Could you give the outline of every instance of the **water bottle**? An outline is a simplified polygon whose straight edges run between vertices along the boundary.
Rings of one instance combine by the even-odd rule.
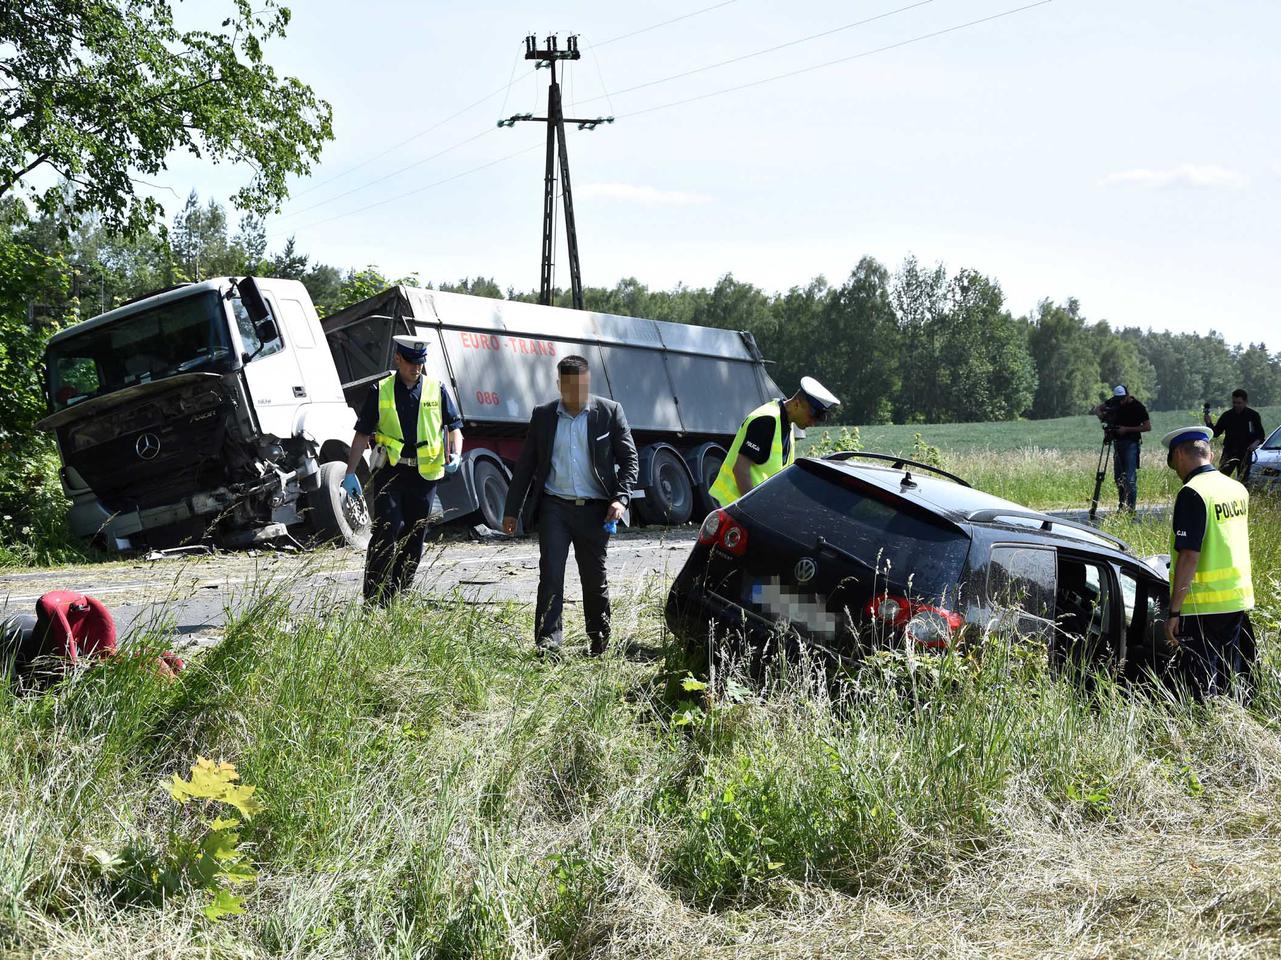
[[[613,535],[617,533],[617,520],[608,520],[604,522],[603,527],[604,531],[609,535]]]

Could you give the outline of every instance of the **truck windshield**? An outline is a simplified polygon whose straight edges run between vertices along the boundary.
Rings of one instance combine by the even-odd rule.
[[[131,386],[187,372],[228,372],[235,362],[221,297],[213,290],[189,297],[171,301],[51,344],[46,356],[50,400],[54,411]]]

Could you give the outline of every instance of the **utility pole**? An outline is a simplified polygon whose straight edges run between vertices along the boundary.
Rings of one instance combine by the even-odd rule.
[[[531,114],[518,114],[498,121],[498,127],[514,127],[516,122],[544,122],[547,126],[547,133],[541,265],[540,303],[550,306],[552,299],[552,278],[554,262],[554,227],[556,184],[556,166],[558,161],[563,191],[566,233],[570,266],[573,305],[575,309],[584,309],[583,293],[565,135],[565,123],[576,123],[580,129],[594,130],[600,123],[613,123],[613,116],[588,119],[563,117],[560,88],[556,73],[556,62],[563,60],[577,60],[581,57],[576,35],[568,36],[566,50],[559,49],[557,35],[546,37],[544,49],[538,49],[536,37],[530,34],[526,39],[525,60],[536,60],[536,70],[546,66],[551,76],[546,117],[536,117]]]

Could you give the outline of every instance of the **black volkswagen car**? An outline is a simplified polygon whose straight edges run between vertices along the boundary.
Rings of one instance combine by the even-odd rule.
[[[1138,560],[1124,542],[1092,527],[1040,513],[974,489],[959,478],[929,465],[880,454],[838,453],[823,459],[802,458],[734,503],[707,516],[697,542],[670,591],[666,606],[667,625],[692,653],[733,642],[758,652],[780,643],[800,644],[841,661],[887,646],[937,650],[962,641],[966,633],[1005,629],[1044,638],[1052,660],[1094,663],[1104,658],[1132,677],[1159,660],[1169,589],[1160,562]]]

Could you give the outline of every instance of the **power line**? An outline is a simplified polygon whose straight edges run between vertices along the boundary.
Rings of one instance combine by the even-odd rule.
[[[667,103],[649,107],[618,115],[619,118],[633,117],[660,110],[683,105],[754,87],[882,53],[1017,14],[1052,2],[1052,0],[1038,0],[1032,3],[883,46],[855,54],[730,87]]]
[[[518,56],[508,83],[424,129],[335,175],[309,185],[303,189],[291,194],[291,201],[353,173],[415,141],[493,98],[500,93],[504,93],[504,106],[500,113],[504,112],[507,98],[513,85],[518,81],[534,75],[533,69],[517,78],[516,71],[519,60]],[[603,46],[651,31],[735,3],[739,0],[722,0],[717,3],[604,41],[596,46]]]
[[[934,0],[916,0],[916,2],[877,15],[752,52],[714,63],[698,67],[665,77],[653,80],[615,91],[614,95],[621,96],[625,94],[748,60],[784,49],[826,37],[864,25],[894,16],[934,2]],[[580,102],[587,103],[604,98],[603,96],[596,96]]]
[[[352,188],[344,192],[320,201],[303,209],[279,215],[277,221],[300,215],[385,181],[428,162],[493,132],[496,128],[490,127],[482,131],[455,143],[429,156],[420,159],[382,176]]]
[[[738,0],[723,0],[717,3],[640,29],[611,38],[594,46],[601,47],[657,29],[724,7],[736,2]]]
[[[514,66],[512,76],[508,83],[435,123],[338,174],[310,185],[304,189],[292,194],[290,199],[294,200],[321,187],[344,177],[396,151],[481,105],[501,93],[509,93],[511,86],[519,79],[524,79],[524,75],[517,79]]]
[[[297,226],[294,230],[305,230],[384,206],[388,204],[395,203],[410,197],[500,164],[540,148],[538,143],[480,165],[468,169],[390,198],[320,220]],[[274,234],[278,239],[281,234]]]

